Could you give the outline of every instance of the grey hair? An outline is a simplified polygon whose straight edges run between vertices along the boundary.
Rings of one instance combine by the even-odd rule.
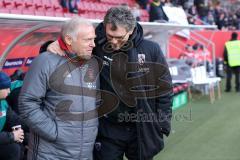
[[[127,7],[119,6],[118,7],[114,7],[109,9],[106,14],[104,18],[104,24],[106,27],[106,24],[111,24],[112,26],[111,30],[115,31],[116,30],[118,26],[123,26],[128,32],[133,30],[135,28],[136,24],[136,20],[132,13]]]
[[[93,26],[91,22],[85,19],[79,17],[75,17],[67,21],[62,25],[61,32],[61,36],[63,40],[66,35],[69,35],[73,40],[77,40],[78,33],[84,28],[80,27],[83,26],[89,25]]]

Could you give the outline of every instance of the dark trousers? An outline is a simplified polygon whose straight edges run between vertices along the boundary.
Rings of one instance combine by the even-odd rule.
[[[235,75],[235,87],[236,91],[240,91],[240,76],[239,78],[240,74],[240,67],[227,67],[226,70],[226,91],[230,91],[231,89],[231,87],[232,73],[236,74]]]
[[[94,149],[94,160],[123,160],[124,155],[126,156],[128,160],[139,160],[138,147],[138,141],[137,136],[136,125],[135,123],[130,125],[126,124],[126,125],[114,123],[112,123],[106,120],[101,120],[99,126],[99,130],[98,137],[97,137]]]
[[[11,143],[13,144],[0,145],[0,159],[3,160],[20,160],[21,154],[21,149],[20,145],[16,143]]]

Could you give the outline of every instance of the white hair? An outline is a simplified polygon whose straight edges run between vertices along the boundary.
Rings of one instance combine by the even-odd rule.
[[[61,36],[63,40],[66,35],[70,36],[74,41],[76,41],[78,34],[81,30],[83,30],[85,29],[81,27],[88,25],[86,26],[93,26],[93,24],[89,21],[83,18],[77,17],[75,17],[69,20],[64,23],[61,29]]]

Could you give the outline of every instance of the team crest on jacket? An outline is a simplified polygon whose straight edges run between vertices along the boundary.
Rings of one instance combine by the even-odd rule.
[[[138,62],[141,66],[142,65],[145,63],[145,54],[138,54]]]

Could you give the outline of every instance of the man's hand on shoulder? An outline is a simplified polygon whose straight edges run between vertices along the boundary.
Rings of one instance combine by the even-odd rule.
[[[50,53],[56,54],[61,56],[65,56],[65,52],[61,49],[59,44],[57,40],[52,43],[47,47],[47,51],[52,52]]]

